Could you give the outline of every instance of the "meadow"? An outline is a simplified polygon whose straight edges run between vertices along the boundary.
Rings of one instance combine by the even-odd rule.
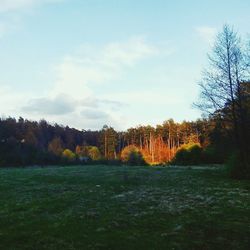
[[[100,249],[200,249],[249,249],[250,243],[250,181],[241,181],[229,179],[223,166],[199,167],[148,167],[100,166],[78,166],[35,168],[0,168],[0,249]]]

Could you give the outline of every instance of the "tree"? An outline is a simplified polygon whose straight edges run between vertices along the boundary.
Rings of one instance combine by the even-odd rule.
[[[116,159],[117,157],[116,146],[117,148],[118,142],[118,135],[116,131],[111,127],[109,127],[106,125],[104,125],[102,131],[101,129],[100,142],[100,148],[106,160],[107,159]]]
[[[249,79],[250,67],[249,57],[243,45],[239,36],[232,27],[225,25],[222,30],[217,36],[212,52],[208,56],[209,64],[208,68],[204,70],[202,79],[199,85],[201,89],[200,96],[200,102],[196,106],[206,113],[216,117],[224,122],[228,123],[234,137],[234,142],[239,153],[240,157],[239,161],[241,161],[244,166],[243,172],[247,172],[250,173],[249,166],[249,134],[248,129],[249,117],[246,116],[250,113],[245,111],[246,107],[245,103],[247,94],[243,86],[247,79]]]
[[[63,145],[62,141],[59,137],[55,137],[49,144],[48,147],[48,151],[58,156],[60,156],[62,154],[63,150]]]
[[[98,148],[99,147],[94,146],[90,146],[89,149],[88,153],[90,158],[94,161],[100,160],[101,158],[101,154]]]

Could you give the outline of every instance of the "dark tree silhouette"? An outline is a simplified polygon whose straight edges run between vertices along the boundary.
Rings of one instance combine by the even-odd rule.
[[[205,112],[227,123],[232,132],[233,132],[235,147],[239,152],[239,162],[242,174],[250,173],[249,158],[250,149],[249,148],[249,112],[247,112],[248,105],[245,104],[249,101],[249,93],[247,93],[246,80],[250,79],[250,64],[248,52],[244,47],[239,36],[232,27],[225,25],[222,30],[217,36],[212,52],[208,55],[209,65],[203,73],[203,77],[200,83],[201,90],[200,97],[200,102],[196,106]]]

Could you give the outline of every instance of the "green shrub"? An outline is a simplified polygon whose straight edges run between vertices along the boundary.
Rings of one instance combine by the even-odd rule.
[[[121,154],[121,158],[122,162],[127,164],[130,165],[146,165],[146,163],[141,152],[140,152],[139,148],[133,145],[129,145],[122,150]]]
[[[250,164],[248,160],[248,162],[244,162],[241,158],[239,152],[235,152],[233,153],[232,153],[228,160],[226,164],[228,172],[230,176],[231,177],[237,179],[250,179]]]
[[[182,148],[177,151],[175,156],[173,160],[172,161],[173,164],[180,165],[184,165],[188,164],[188,153],[187,149]]]
[[[74,161],[76,159],[76,155],[70,150],[69,149],[65,149],[62,154],[62,156],[66,159],[70,161]]]
[[[79,157],[83,157],[88,158],[93,161],[96,161],[101,160],[101,154],[99,149],[97,148],[99,147],[93,146],[79,146],[79,144],[76,148],[76,155]]]
[[[193,144],[188,144],[184,145],[177,151],[175,156],[171,163],[173,164],[180,165],[194,165],[201,164],[202,162],[202,155],[203,151],[199,144],[195,144],[191,143]]]
[[[196,165],[202,163],[202,155],[203,151],[201,147],[199,146],[201,145],[196,144],[192,146],[191,146],[188,151],[188,155],[189,163],[193,165]]]

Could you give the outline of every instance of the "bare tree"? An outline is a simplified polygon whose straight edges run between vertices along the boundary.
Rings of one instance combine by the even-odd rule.
[[[250,78],[249,76],[250,70],[249,50],[245,50],[243,45],[239,36],[232,27],[225,25],[220,33],[219,32],[216,38],[212,53],[208,55],[209,66],[203,72],[203,76],[200,85],[201,89],[199,102],[196,106],[206,113],[211,114],[215,114],[223,120],[231,123],[232,129],[234,133],[235,142],[240,152],[242,160],[247,161],[249,148],[248,144],[249,126],[248,128],[249,118],[246,116],[250,113],[245,111],[245,106],[246,98],[249,98],[249,94],[245,86]]]

